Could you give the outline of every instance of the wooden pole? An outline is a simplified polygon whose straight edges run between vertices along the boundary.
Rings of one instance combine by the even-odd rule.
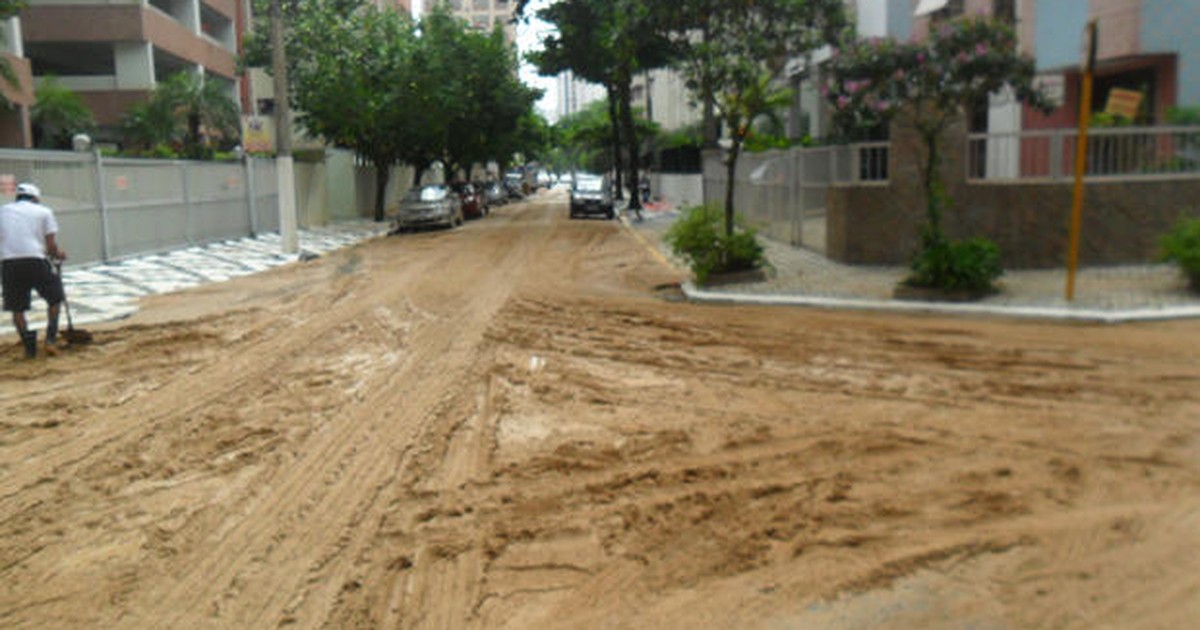
[[[1084,178],[1087,160],[1087,134],[1090,118],[1093,84],[1093,76],[1097,46],[1097,24],[1094,20],[1088,23],[1086,31],[1084,66],[1079,99],[1079,121],[1076,148],[1073,200],[1070,223],[1065,298],[1068,302],[1073,301],[1075,290],[1075,280],[1078,263],[1084,187]]]

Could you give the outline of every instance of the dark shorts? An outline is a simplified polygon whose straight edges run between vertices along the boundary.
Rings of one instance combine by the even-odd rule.
[[[64,301],[64,291],[61,279],[53,270],[49,261],[42,258],[21,258],[4,260],[0,269],[0,276],[3,286],[3,309],[7,311],[22,312],[29,310],[31,305],[31,291],[36,290],[43,300],[52,306]]]

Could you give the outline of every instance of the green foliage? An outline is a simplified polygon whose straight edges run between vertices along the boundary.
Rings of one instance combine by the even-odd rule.
[[[696,123],[672,131],[659,134],[655,141],[655,146],[660,149],[669,149],[684,148],[699,149],[703,147],[704,138],[700,123]]]
[[[1200,291],[1200,219],[1180,219],[1175,227],[1161,239],[1162,260],[1171,261],[1177,263],[1182,273],[1188,277],[1191,286],[1195,291]]]
[[[951,291],[986,292],[994,291],[994,283],[1003,273],[1000,261],[1000,252],[996,244],[986,238],[975,238],[962,241],[953,241],[927,233],[924,245],[913,258],[911,265],[912,273],[905,282],[912,286],[925,287]]]
[[[1006,87],[1011,88],[1019,101],[1045,111],[1051,108],[1049,100],[1034,87],[1035,66],[1033,58],[1017,53],[1015,30],[1006,22],[984,17],[972,17],[954,20],[940,25],[925,42],[903,42],[885,38],[845,39],[831,60],[829,83],[822,88],[833,112],[833,122],[844,135],[852,137],[864,130],[888,123],[904,106],[913,105],[916,126],[923,132],[939,133],[961,116],[965,108]]]
[[[1034,60],[1017,52],[1015,32],[1010,24],[989,18],[971,16],[941,24],[925,42],[901,42],[889,39],[845,40],[830,62],[830,82],[821,89],[831,105],[834,124],[844,138],[858,138],[868,131],[888,124],[901,109],[907,109],[924,145],[923,155],[913,157],[922,161],[922,182],[926,199],[926,221],[921,249],[915,256],[910,284],[947,289],[986,290],[1000,274],[999,253],[989,241],[978,239],[952,244],[942,232],[942,214],[951,204],[939,179],[939,141],[946,128],[962,118],[967,108],[1008,87],[1019,101],[1049,112],[1050,102],[1034,85]]]
[[[71,149],[73,135],[83,132],[91,132],[95,125],[92,113],[78,94],[63,86],[53,75],[42,78],[36,90],[36,102],[31,111],[31,121],[34,127],[38,147],[52,149]]]
[[[653,4],[638,0],[560,0],[538,11],[538,17],[556,28],[542,41],[543,49],[530,54],[528,58],[544,76],[553,76],[570,69],[576,77],[604,86],[613,105],[609,112],[611,128],[616,127],[619,132],[609,135],[610,154],[614,156],[627,155],[628,161],[628,171],[617,175],[636,179],[637,162],[645,135],[638,125],[632,104],[632,81],[635,74],[667,65],[672,52],[671,45],[659,27]],[[641,201],[636,195],[631,200],[631,207],[639,207]],[[524,11],[526,2],[517,2],[518,15]],[[587,151],[598,152],[593,146]]]
[[[712,274],[717,273],[759,269],[764,265],[763,249],[752,229],[743,228],[728,236],[723,228],[723,214],[720,209],[710,206],[698,206],[687,210],[679,220],[675,222],[664,237],[664,241],[671,247],[673,252],[688,263],[698,283],[704,284]]]
[[[1167,108],[1166,120],[1168,125],[1191,126],[1196,125],[1200,125],[1200,106],[1172,106]]]
[[[785,137],[772,134],[752,132],[747,135],[745,142],[745,150],[748,152],[761,152],[771,150],[784,149],[789,148],[792,144],[791,140]]]
[[[849,23],[842,0],[677,0],[672,2],[653,3],[657,23],[667,32],[678,56],[677,67],[685,79],[689,92],[697,103],[711,103],[731,135],[732,146],[727,156],[727,167],[733,170],[748,133],[756,119],[790,103],[790,92],[778,87],[776,82],[785,68],[781,60],[805,54],[833,41]],[[733,185],[731,180],[726,197],[725,234],[732,234],[734,226]]]
[[[5,20],[17,16],[20,10],[28,6],[26,0],[0,0],[0,20]],[[13,88],[19,88],[20,83],[18,78],[7,58],[0,54],[0,77]],[[0,47],[7,48],[5,34],[9,29],[1,29],[0,34]],[[8,104],[9,100],[0,93],[0,103]]]
[[[158,152],[158,147],[168,145],[179,148],[172,150],[189,159],[211,159],[215,150],[234,146],[239,134],[239,111],[225,84],[215,79],[205,80],[189,72],[179,72],[169,77],[156,88],[149,101],[136,105],[128,110],[121,124],[123,139],[131,152]]]

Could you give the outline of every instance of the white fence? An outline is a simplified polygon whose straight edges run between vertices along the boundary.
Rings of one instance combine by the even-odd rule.
[[[1139,179],[1200,176],[1200,127],[1165,127],[1132,127],[1091,129],[1088,133],[1085,176],[1091,179],[1104,178]],[[1065,180],[1073,178],[1078,134],[1075,129],[1043,130],[969,135],[967,150],[967,179],[995,181],[1014,180]]]
[[[888,180],[888,142],[877,142],[782,150],[743,154],[739,158],[735,175],[734,207],[754,228],[771,238],[797,246],[806,244],[804,225],[806,221],[823,218],[825,214],[827,188],[834,183],[885,184]],[[705,203],[723,205],[726,192],[727,169],[721,152],[709,152],[704,155],[703,167]]]
[[[96,154],[43,151],[0,150],[0,186],[10,188],[14,182],[35,181],[43,193],[43,202],[54,209],[60,226],[60,240],[75,264],[96,262],[279,230],[274,160],[250,159],[243,162],[206,162],[104,158]]]

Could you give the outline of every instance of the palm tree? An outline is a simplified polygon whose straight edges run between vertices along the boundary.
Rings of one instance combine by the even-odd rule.
[[[214,134],[226,139],[236,138],[239,127],[239,108],[219,81],[203,79],[192,73],[180,72],[169,77],[157,91],[156,98],[162,98],[170,107],[176,116],[182,115],[185,125],[185,132],[183,140],[185,156],[196,158],[203,156],[212,149],[201,135],[206,130],[210,136]]]
[[[78,94],[65,87],[53,76],[47,76],[39,82],[36,91],[36,102],[31,110],[37,146],[41,148],[64,149],[71,149],[72,136],[77,133],[91,131],[94,126],[94,121],[92,113]]]
[[[218,137],[228,140],[238,137],[239,113],[237,105],[217,80],[204,80],[192,73],[180,72],[171,76],[160,84],[149,101],[131,108],[124,118],[122,125],[126,140],[150,148],[160,145],[181,142],[184,156],[191,158],[203,158],[211,154],[212,148],[206,138]]]

